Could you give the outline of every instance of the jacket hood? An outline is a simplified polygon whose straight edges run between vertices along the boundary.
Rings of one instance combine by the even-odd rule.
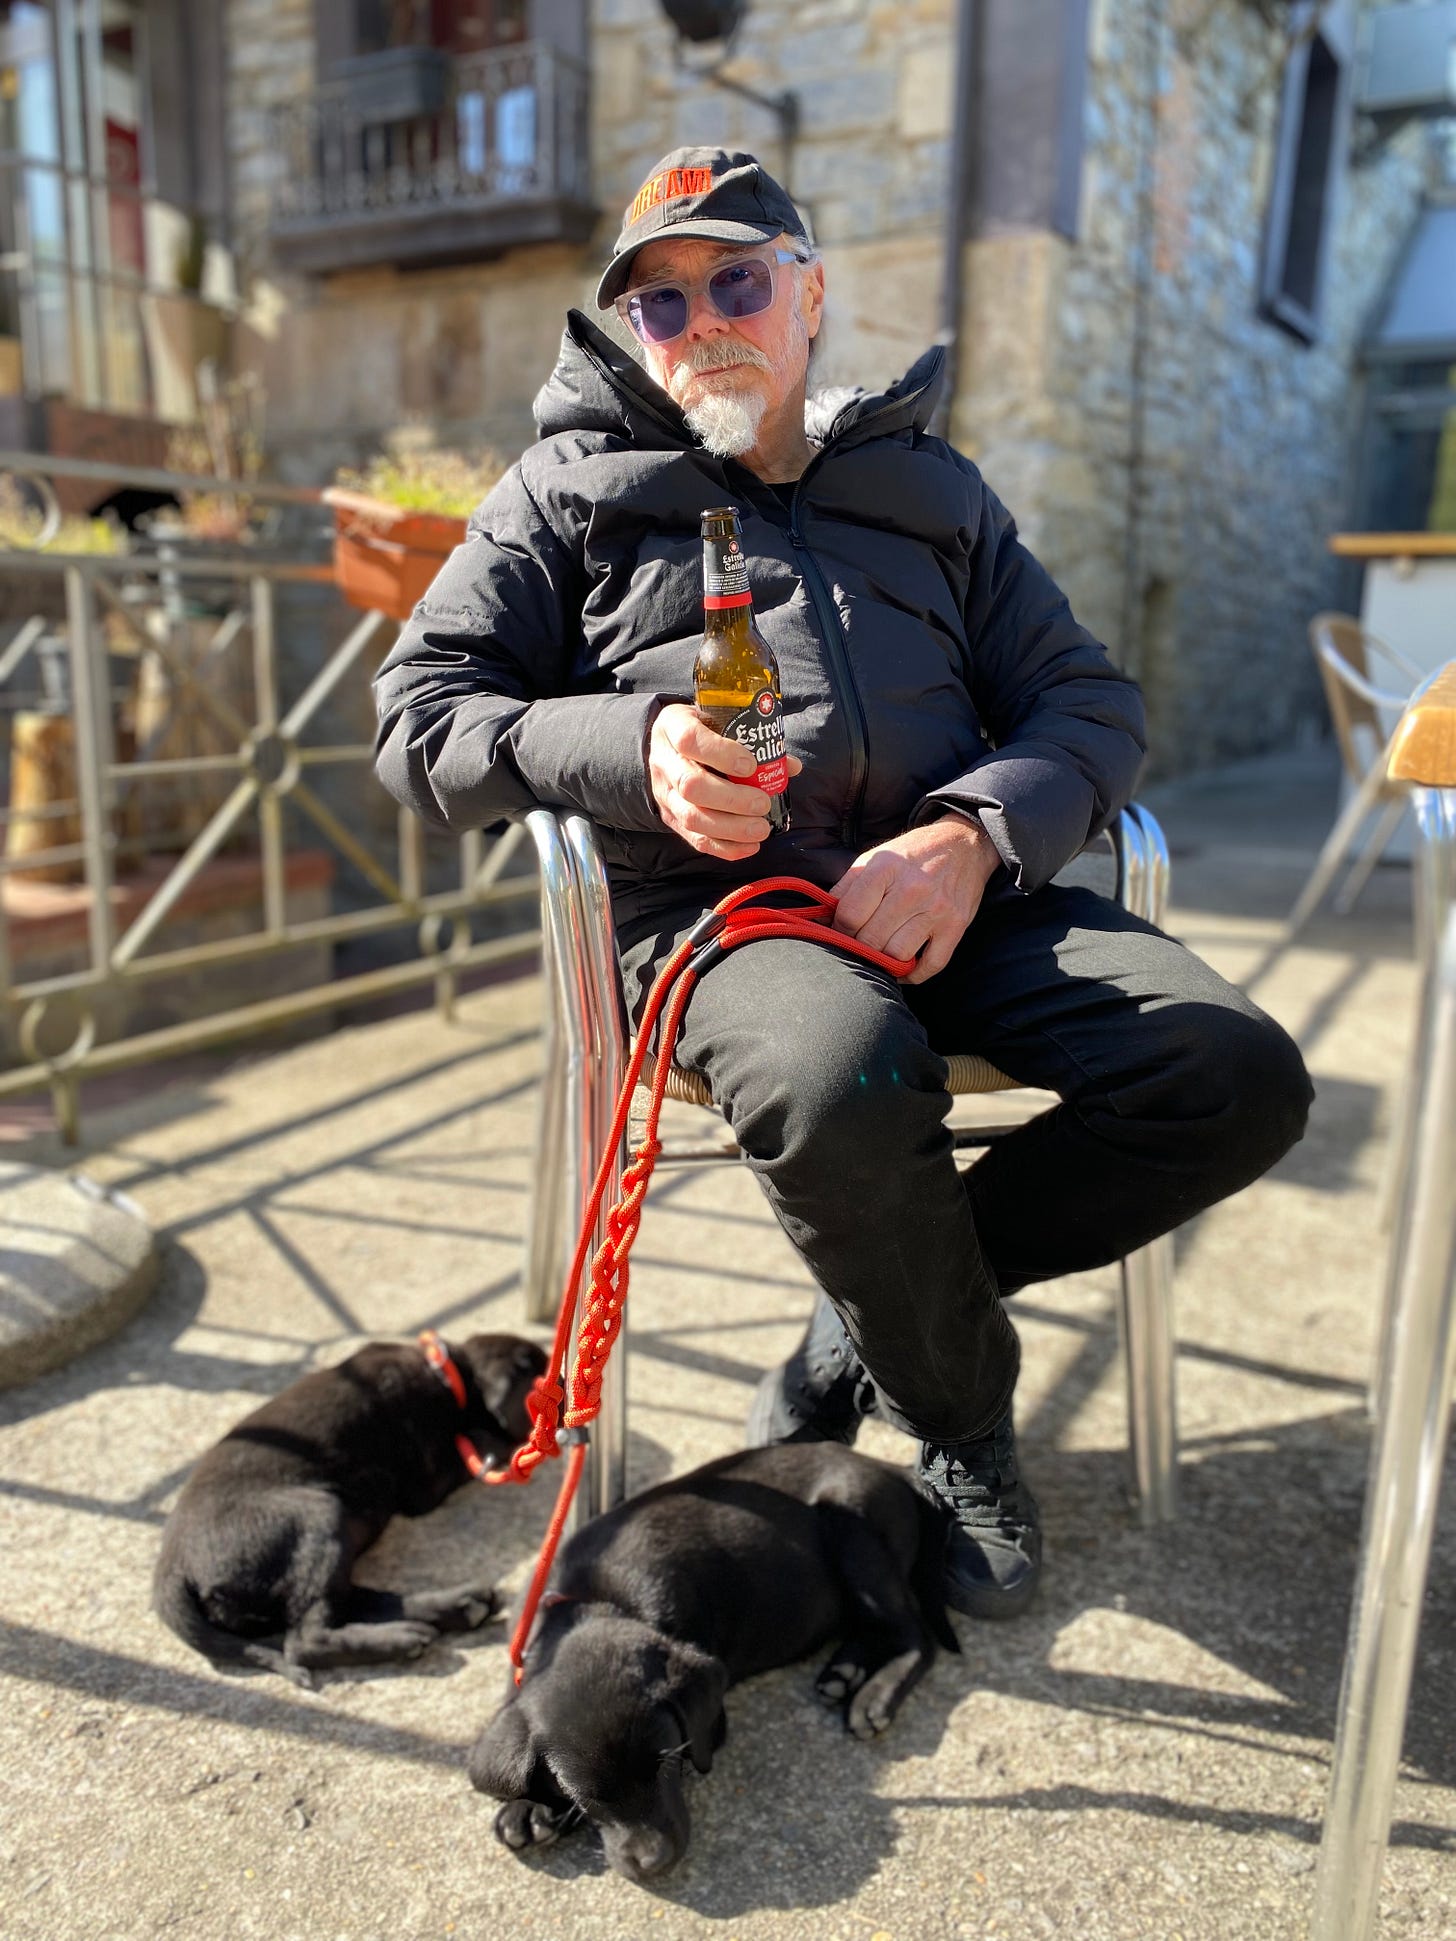
[[[679,407],[635,359],[580,311],[569,311],[556,367],[534,400],[533,410],[539,438],[584,431],[606,432],[650,448],[691,448],[696,442]],[[873,435],[927,431],[944,387],[944,347],[932,346],[894,384],[878,394],[853,387],[832,387],[809,396],[805,410],[806,435],[818,446],[843,439],[873,423]]]

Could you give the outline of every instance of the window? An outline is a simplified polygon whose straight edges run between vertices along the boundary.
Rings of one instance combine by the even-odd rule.
[[[1318,336],[1322,291],[1338,183],[1347,139],[1351,32],[1348,5],[1312,5],[1308,2],[1294,12],[1291,27],[1292,47],[1285,68],[1261,278],[1260,303],[1263,313],[1308,343]]]
[[[23,389],[33,398],[59,397],[91,409],[176,418],[192,415],[193,358],[190,341],[175,350],[167,336],[178,290],[197,303],[196,286],[185,286],[178,265],[194,226],[208,210],[209,186],[221,185],[220,149],[196,140],[192,115],[206,112],[211,67],[201,55],[202,37],[185,33],[191,0],[75,0],[64,8],[15,1],[0,11],[0,337],[19,338]],[[221,115],[210,114],[220,143]]]

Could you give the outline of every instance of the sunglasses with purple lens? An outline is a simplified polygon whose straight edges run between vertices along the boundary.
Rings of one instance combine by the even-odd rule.
[[[660,346],[680,337],[687,328],[693,300],[699,293],[705,294],[719,315],[731,322],[765,312],[775,299],[776,266],[813,261],[810,256],[776,247],[769,251],[732,258],[698,281],[665,281],[629,290],[616,300],[617,312],[642,343]]]

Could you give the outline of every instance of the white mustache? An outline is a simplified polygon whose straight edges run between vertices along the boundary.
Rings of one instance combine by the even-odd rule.
[[[747,345],[729,347],[708,342],[686,344],[672,374],[669,386],[670,393],[676,398],[691,377],[709,375],[741,367],[750,367],[773,372],[773,360],[755,347]]]

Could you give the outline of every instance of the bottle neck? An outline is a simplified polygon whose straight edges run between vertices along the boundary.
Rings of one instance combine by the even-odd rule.
[[[723,605],[711,605],[706,599],[703,618],[703,634],[706,639],[729,639],[741,636],[746,638],[751,629],[753,613],[751,598]]]
[[[705,631],[725,632],[751,610],[751,593],[742,541],[735,523],[731,529],[719,532],[705,532],[703,538],[703,584]],[[725,617],[730,626],[726,629],[722,623]]]

